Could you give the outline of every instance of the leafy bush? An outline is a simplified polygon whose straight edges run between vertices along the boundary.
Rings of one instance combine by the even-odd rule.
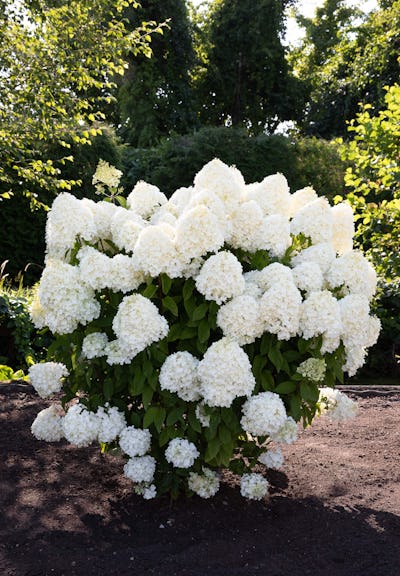
[[[379,204],[365,202],[365,198],[350,193],[349,197],[353,205],[357,207],[357,221],[356,242],[363,250],[374,266],[379,276],[378,288],[374,308],[382,323],[382,330],[377,343],[372,349],[367,362],[360,375],[375,377],[384,376],[394,378],[400,376],[400,363],[399,359],[400,345],[400,258],[399,250],[400,240],[400,198],[389,201],[384,200]]]
[[[377,310],[382,322],[382,331],[378,343],[372,350],[366,370],[372,374],[398,376],[400,371],[399,355],[400,337],[399,311],[400,307],[400,258],[399,254],[400,234],[400,170],[398,161],[400,152],[400,86],[386,87],[386,109],[382,110],[376,115],[372,115],[370,105],[363,105],[359,114],[351,123],[349,130],[354,136],[353,140],[341,148],[342,157],[348,164],[345,176],[345,182],[350,191],[347,196],[355,211],[357,224],[356,241],[363,249],[376,268],[380,279],[377,303]]]
[[[6,289],[4,287],[0,289],[0,364],[5,365],[14,370],[26,370],[30,365],[43,359],[47,353],[47,346],[51,343],[52,339],[48,332],[42,333],[36,329],[30,317],[29,308],[32,296],[30,291]]]
[[[330,199],[344,191],[343,179],[345,166],[339,155],[338,146],[334,143],[314,138],[294,139],[281,135],[249,137],[244,130],[228,127],[204,128],[193,134],[178,136],[166,140],[159,146],[149,149],[126,149],[124,160],[124,171],[126,175],[123,185],[130,190],[140,179],[156,185],[169,197],[178,186],[190,186],[195,175],[205,163],[217,157],[227,164],[237,166],[247,182],[261,181],[265,176],[279,172],[285,174],[292,190],[299,189],[306,186],[312,186]]]
[[[354,415],[354,403],[333,389],[345,371],[352,374],[364,363],[366,349],[376,341],[380,322],[369,313],[377,279],[369,262],[359,253],[352,250],[353,216],[348,204],[333,207],[309,188],[291,195],[284,175],[267,176],[261,183],[247,185],[238,170],[213,159],[196,174],[193,189],[178,189],[169,200],[155,186],[140,182],[126,200],[118,195],[118,171],[102,163],[94,179],[112,189],[109,195],[122,203],[80,201],[68,194],[58,195],[48,218],[48,258],[31,311],[37,328],[48,326],[57,337],[49,349],[48,362],[32,366],[29,373],[34,387],[43,398],[64,390],[62,405],[53,404],[38,415],[31,428],[37,438],[55,442],[63,437],[79,447],[98,441],[104,450],[118,448],[126,454],[125,475],[134,482],[135,490],[146,498],[165,493],[175,496],[183,492],[209,497],[219,489],[218,469],[225,466],[241,476],[241,493],[246,497],[259,500],[267,493],[267,480],[253,469],[260,464],[277,468],[283,459],[278,445],[296,440],[298,420],[309,426],[317,414],[327,411],[336,419]]]

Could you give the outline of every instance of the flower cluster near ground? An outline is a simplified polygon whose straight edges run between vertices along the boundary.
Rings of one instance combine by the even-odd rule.
[[[241,476],[241,492],[246,498],[259,499],[267,494],[268,484],[259,467],[279,468],[284,462],[279,446],[296,440],[299,420],[308,425],[321,413],[341,420],[355,415],[355,403],[333,387],[346,373],[353,375],[364,362],[367,350],[379,335],[380,321],[369,312],[376,287],[376,273],[361,253],[353,249],[354,223],[350,206],[345,203],[332,207],[310,187],[291,193],[284,176],[276,173],[257,183],[246,184],[240,172],[215,158],[199,171],[192,187],[178,189],[169,199],[156,187],[140,181],[126,199],[120,195],[119,172],[103,163],[93,179],[100,192],[107,191],[107,199],[95,202],[60,193],[49,213],[46,232],[47,251],[46,264],[30,314],[38,328],[48,327],[57,337],[49,350],[49,361],[30,368],[31,383],[43,398],[63,391],[61,404],[54,404],[39,414],[31,428],[37,438],[54,442],[63,438],[79,447],[99,442],[104,450],[117,449],[126,455],[125,475],[132,480],[136,491],[147,499],[166,492],[176,497],[181,491],[207,498],[219,491],[218,471],[225,466]]]

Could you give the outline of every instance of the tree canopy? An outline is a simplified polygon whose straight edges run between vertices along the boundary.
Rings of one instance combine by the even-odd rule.
[[[0,108],[0,181],[3,194],[23,192],[39,203],[33,191],[40,189],[55,192],[60,189],[69,189],[77,182],[60,177],[62,165],[72,160],[70,150],[73,143],[90,143],[90,139],[101,131],[100,125],[104,118],[103,106],[111,100],[116,76],[123,74],[126,66],[126,56],[129,51],[133,54],[150,54],[150,32],[162,32],[162,27],[149,23],[140,24],[128,33],[121,12],[128,7],[137,8],[138,4],[133,0],[99,0],[95,3],[86,0],[47,2],[37,0],[6,7],[3,2],[0,17],[0,90],[2,97]]]
[[[381,2],[379,8],[366,15],[353,8],[349,8],[344,0],[325,0],[324,4],[317,10],[314,18],[298,17],[299,24],[305,27],[306,36],[300,46],[292,51],[291,58],[298,76],[307,88],[308,100],[300,125],[303,133],[328,138],[336,136],[347,136],[347,122],[356,116],[359,102],[369,103],[380,108],[385,106],[385,95],[384,86],[393,84],[398,79],[400,70],[398,59],[400,43],[400,0]]]
[[[282,41],[285,24],[285,9],[292,1],[262,0],[255,2],[248,0],[214,0],[204,22],[202,31],[203,45],[203,65],[199,68],[196,83],[202,105],[199,112],[202,124],[244,126],[252,133],[259,133],[265,130],[273,132],[281,120],[293,119],[301,105],[299,94],[300,87],[295,78],[291,76]]]
[[[117,109],[114,121],[118,127],[118,132],[125,142],[141,147],[152,145],[172,133],[183,133],[191,129],[195,122],[195,110],[192,89],[190,82],[190,71],[194,63],[194,56],[188,11],[185,0],[143,0],[139,10],[128,9],[126,13],[128,20],[128,28],[134,30],[143,21],[168,22],[168,26],[164,31],[164,35],[154,38],[152,44],[152,58],[146,58],[147,54],[128,57],[129,66],[125,75],[121,77],[116,95]]]

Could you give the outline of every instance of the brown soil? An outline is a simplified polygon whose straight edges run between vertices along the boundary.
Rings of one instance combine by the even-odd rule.
[[[285,448],[286,464],[282,472],[270,474],[271,498],[261,502],[249,502],[242,498],[232,478],[226,477],[218,496],[210,500],[193,499],[171,503],[166,499],[146,501],[132,494],[131,484],[121,476],[121,462],[108,456],[102,457],[96,448],[77,449],[63,443],[52,445],[35,440],[30,433],[30,425],[38,411],[46,406],[28,386],[0,385],[0,576],[151,576],[306,576],[399,576],[400,569],[400,394],[359,398],[360,412],[356,420],[341,424],[322,419],[304,433],[295,445]]]

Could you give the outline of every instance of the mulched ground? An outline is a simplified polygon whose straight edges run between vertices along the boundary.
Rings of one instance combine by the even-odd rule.
[[[102,457],[96,448],[77,449],[63,443],[53,445],[35,441],[30,432],[30,425],[39,410],[47,405],[26,386],[0,384],[0,576],[256,576],[400,576],[400,394],[375,395],[359,398],[360,412],[356,420],[341,425],[322,418],[311,428],[304,432],[296,444],[285,449],[286,463],[283,471],[268,475],[272,486],[270,499],[260,502],[248,502],[241,497],[233,479],[227,476],[219,494],[212,500],[193,499],[171,503],[166,499],[146,502],[132,494],[131,484],[121,476],[121,462],[108,456]]]

